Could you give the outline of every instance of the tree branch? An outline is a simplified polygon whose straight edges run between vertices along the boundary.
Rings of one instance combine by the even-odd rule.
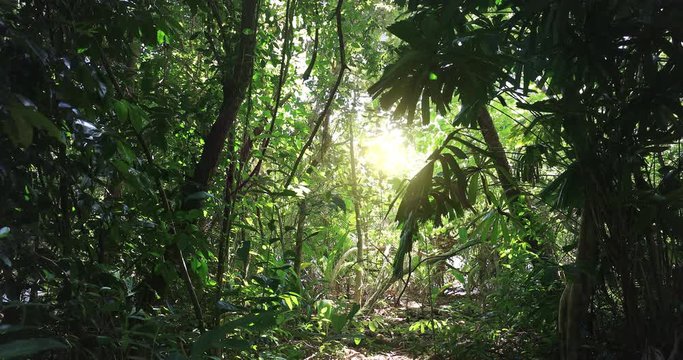
[[[343,2],[343,0],[338,0],[337,5],[335,10],[336,24],[339,46],[340,69],[336,80],[331,90],[323,110],[320,114],[308,139],[301,150],[293,166],[290,174],[285,182],[284,188],[288,188],[296,174],[297,168],[306,152],[311,145],[323,121],[328,115],[333,101],[344,76],[345,71],[347,67],[345,55],[345,45],[342,26],[342,18],[341,13]]]

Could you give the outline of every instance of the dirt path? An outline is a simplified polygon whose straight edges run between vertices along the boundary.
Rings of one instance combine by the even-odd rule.
[[[414,322],[426,319],[425,309],[418,304],[411,301],[406,306],[396,307],[388,307],[375,311],[372,315],[357,319],[367,324],[372,320],[373,326],[366,325],[359,335],[362,340],[358,342],[350,338],[336,342],[335,349],[331,352],[323,352],[310,355],[307,360],[321,359],[330,360],[387,360],[391,359],[402,360],[422,360],[433,359],[436,349],[433,348],[433,339],[431,334],[409,328]],[[309,349],[317,346],[308,344]]]
[[[386,360],[390,359],[397,360],[414,360],[417,358],[407,356],[398,352],[391,352],[372,354],[364,354],[353,349],[347,348],[344,351],[344,358],[342,359],[349,360]]]
[[[377,327],[376,331],[370,332],[366,332],[366,337],[360,345],[356,346],[345,346],[343,349],[343,356],[339,359],[350,360],[383,360],[387,359],[406,360],[420,360],[429,359],[428,355],[429,351],[424,348],[424,339],[420,339],[420,335],[407,330],[413,321],[406,318],[406,314],[417,312],[419,305],[410,303],[407,307],[384,309],[376,312],[374,315],[383,319],[382,325]]]

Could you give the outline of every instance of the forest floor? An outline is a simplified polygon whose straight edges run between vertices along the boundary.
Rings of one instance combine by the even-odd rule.
[[[431,333],[423,333],[409,329],[415,321],[426,317],[425,308],[412,301],[403,306],[383,308],[375,311],[369,319],[380,319],[379,325],[375,331],[366,330],[362,341],[357,345],[352,343],[343,345],[342,353],[338,355],[338,359],[353,360],[382,360],[386,359],[407,360],[419,360],[431,358],[433,353],[432,345],[433,341]]]
[[[416,358],[409,354],[408,355],[400,353],[399,351],[394,351],[382,353],[366,353],[360,352],[350,348],[344,348],[344,355],[343,359],[350,360],[383,360],[387,359],[406,360],[412,360]]]

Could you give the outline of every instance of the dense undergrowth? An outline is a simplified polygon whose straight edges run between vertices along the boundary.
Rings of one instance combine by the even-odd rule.
[[[683,9],[677,0],[520,1],[516,0],[303,1],[297,0],[0,0],[0,359],[564,359],[678,359],[683,338],[683,184],[681,180]]]

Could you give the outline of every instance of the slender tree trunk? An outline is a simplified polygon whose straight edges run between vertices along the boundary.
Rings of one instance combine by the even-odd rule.
[[[243,262],[243,279],[247,279],[249,275],[250,269],[250,264],[251,258],[250,253],[251,245],[251,241],[247,240],[246,231],[244,228],[240,229],[241,244],[241,248],[245,257],[242,258]]]
[[[478,115],[477,119],[480,131],[496,167],[496,172],[498,176],[505,195],[505,198],[513,213],[517,213],[520,208],[527,205],[520,202],[520,196],[522,192],[512,176],[512,169],[492,119],[486,107],[482,107]],[[524,241],[528,244],[533,252],[548,260],[553,259],[553,249],[549,246],[541,247],[536,237],[532,235],[526,235]],[[530,211],[525,211],[522,219],[531,224],[535,223]],[[552,278],[557,278],[556,274]]]
[[[508,203],[512,204],[517,200],[521,193],[519,189],[512,179],[512,170],[492,119],[486,107],[482,107],[478,115],[477,119],[480,130],[492,159],[496,166],[496,172],[499,178]]]
[[[356,303],[361,304],[363,299],[362,287],[363,277],[364,235],[362,229],[362,224],[360,196],[358,190],[358,183],[356,165],[356,161],[354,145],[354,125],[352,120],[349,120],[350,146],[351,183],[351,188],[354,206],[356,235],[357,239],[357,250],[356,255],[357,259],[355,267],[355,299]]]
[[[302,255],[305,229],[305,223],[307,215],[307,207],[306,200],[304,199],[299,202],[299,210],[297,218],[297,223],[295,239],[294,258],[294,270],[297,275],[300,276],[302,259]]]
[[[195,168],[191,182],[186,189],[186,193],[206,190],[215,171],[221,154],[225,145],[228,135],[234,128],[239,110],[246,96],[246,91],[251,81],[254,65],[256,38],[256,30],[258,23],[258,0],[242,0],[242,7],[241,22],[239,31],[240,37],[235,65],[223,81],[223,99],[219,114],[211,128],[204,145],[200,159]],[[198,208],[202,203],[198,200],[185,202],[182,207],[186,210]]]
[[[320,113],[312,129],[308,139],[301,150],[294,163],[291,171],[284,184],[284,188],[288,188],[296,174],[297,168],[307,150],[311,145],[320,127],[324,121],[329,115],[330,109],[338,89],[343,79],[345,71],[347,67],[345,57],[345,44],[342,29],[342,10],[343,0],[338,0],[335,10],[336,25],[339,45],[340,69],[336,80],[325,103],[322,113]],[[307,214],[306,203],[306,198],[299,203],[299,211],[295,242],[295,248],[294,269],[296,274],[300,275],[304,237],[304,226]],[[325,146],[321,154],[321,160],[324,155]]]
[[[587,197],[582,214],[581,227],[578,242],[578,247],[574,272],[569,273],[569,280],[561,297],[558,321],[558,326],[560,334],[561,356],[562,360],[571,360],[588,359],[589,354],[582,353],[581,348],[583,341],[581,333],[588,323],[588,311],[594,287],[594,279],[598,256],[598,242],[601,232],[598,211],[592,199]]]
[[[224,190],[223,216],[218,245],[218,262],[215,277],[216,285],[216,301],[220,300],[222,289],[223,278],[227,254],[226,253],[229,249],[229,240],[232,228],[232,210],[234,203],[232,193],[234,186],[235,178],[236,162],[232,155],[226,172]],[[228,139],[228,150],[233,151],[235,139],[235,130],[230,132]]]
[[[71,210],[72,206],[68,194],[68,190],[71,185],[66,173],[62,173],[59,177],[59,189],[60,193],[59,202],[59,217],[60,233],[62,240],[64,256],[70,256],[73,251],[76,244],[74,244],[74,238],[72,237],[71,220]],[[59,151],[59,160],[63,167],[67,169],[67,162],[65,148],[64,146],[60,146]]]

